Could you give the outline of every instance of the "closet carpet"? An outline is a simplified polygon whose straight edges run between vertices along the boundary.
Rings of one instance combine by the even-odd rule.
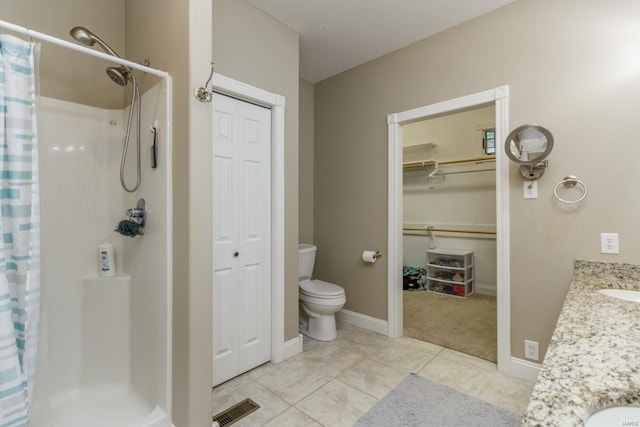
[[[404,335],[417,339],[475,356],[493,362],[497,362],[497,326],[496,297],[484,295],[475,294],[465,299],[436,294],[424,291],[405,291],[403,293],[403,305]]]

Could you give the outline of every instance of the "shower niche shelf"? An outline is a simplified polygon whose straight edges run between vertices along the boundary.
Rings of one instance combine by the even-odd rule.
[[[427,251],[427,291],[431,292],[455,297],[466,298],[474,293],[474,253],[470,251],[437,248]]]

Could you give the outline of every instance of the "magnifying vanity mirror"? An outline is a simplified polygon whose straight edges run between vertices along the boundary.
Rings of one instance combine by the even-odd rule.
[[[507,137],[505,141],[505,150],[508,157],[513,161],[521,165],[520,170],[521,175],[530,180],[535,180],[541,177],[548,163],[545,159],[550,153],[553,147],[554,142],[553,137],[550,131],[542,126],[531,124],[516,127]]]

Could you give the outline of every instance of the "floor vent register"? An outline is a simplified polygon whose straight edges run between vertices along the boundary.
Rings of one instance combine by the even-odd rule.
[[[250,399],[246,399],[225,410],[214,416],[212,421],[214,426],[218,425],[222,427],[228,426],[238,421],[261,407],[259,405]]]

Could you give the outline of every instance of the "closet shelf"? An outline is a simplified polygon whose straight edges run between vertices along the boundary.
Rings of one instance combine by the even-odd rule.
[[[479,157],[463,159],[449,160],[445,160],[441,161],[433,160],[415,161],[403,163],[403,169],[427,168],[431,167],[447,165],[455,164],[468,163],[474,163],[479,164],[487,162],[491,162],[495,161],[495,156],[489,156],[487,157]]]
[[[403,231],[411,231],[434,232],[441,232],[454,233],[475,234],[492,235],[496,235],[495,231],[472,230],[464,229],[443,228],[427,227],[403,227]]]
[[[410,145],[403,146],[403,151],[426,150],[425,149],[429,150],[433,149],[437,147],[437,143],[428,142],[426,143],[422,143]]]

